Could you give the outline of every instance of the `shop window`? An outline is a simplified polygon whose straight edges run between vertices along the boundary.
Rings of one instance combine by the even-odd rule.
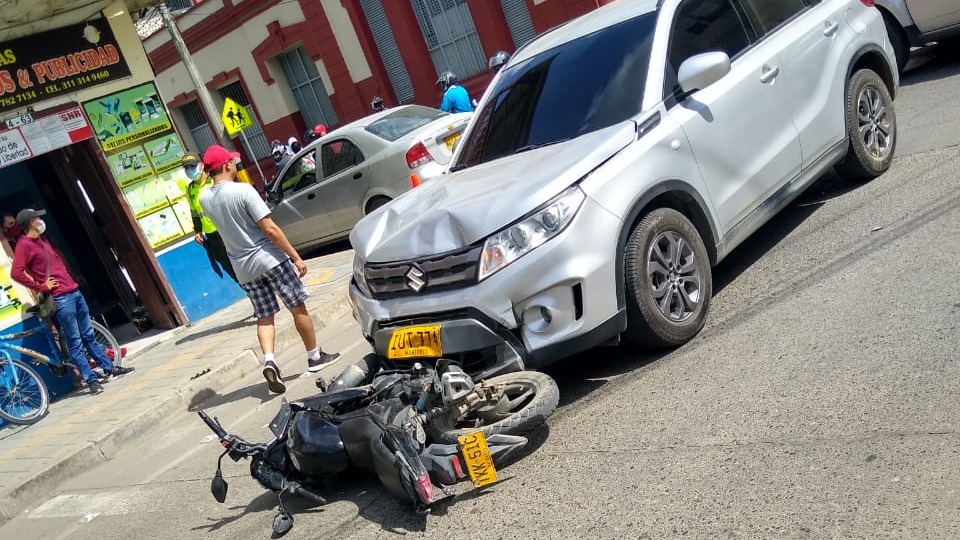
[[[225,86],[219,89],[220,98],[230,98],[245,108],[248,117],[252,122],[252,126],[242,131],[250,145],[250,150],[254,155],[255,159],[259,160],[267,158],[271,155],[271,148],[264,133],[260,122],[240,82],[238,81]]]
[[[218,143],[210,126],[198,102],[194,100],[180,107],[179,109],[187,124],[191,136],[197,147],[195,151],[201,154],[210,146]]]
[[[360,0],[360,4],[385,69],[392,88],[397,99],[401,103],[407,103],[414,99],[413,85],[409,73],[400,53],[392,28],[386,16],[383,5],[382,0]]]
[[[410,0],[434,64],[438,74],[449,70],[455,73],[461,80],[485,70],[486,61],[474,23],[466,0]]]
[[[328,92],[324,85],[316,65],[306,53],[302,46],[277,57],[293,94],[298,104],[302,116],[307,126],[312,126],[322,123],[329,127],[337,123],[337,119],[329,98]]]

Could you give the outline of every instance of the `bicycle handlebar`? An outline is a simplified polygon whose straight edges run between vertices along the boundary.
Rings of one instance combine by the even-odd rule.
[[[0,335],[0,342],[12,341],[33,335],[45,329],[44,325],[39,325],[35,327],[24,331],[23,331],[10,334]]]

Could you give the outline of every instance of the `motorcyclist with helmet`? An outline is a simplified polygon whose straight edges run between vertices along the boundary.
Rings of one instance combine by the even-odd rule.
[[[458,79],[456,75],[449,70],[441,74],[437,82],[443,87],[444,92],[441,104],[439,108],[442,111],[451,113],[470,112],[474,112],[474,107],[466,89],[458,84]]]
[[[501,69],[510,59],[510,54],[504,51],[500,50],[495,53],[489,58],[488,63],[488,68],[495,73]]]

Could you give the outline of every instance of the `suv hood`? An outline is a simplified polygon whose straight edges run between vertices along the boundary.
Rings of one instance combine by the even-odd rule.
[[[472,245],[518,220],[542,205],[587,174],[636,139],[636,124],[630,120],[571,140],[516,154],[435,178],[412,190],[359,221],[349,237],[356,252],[367,262],[390,262],[440,254]]]

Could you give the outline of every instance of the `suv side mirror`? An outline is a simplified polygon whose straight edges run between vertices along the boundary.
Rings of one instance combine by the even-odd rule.
[[[697,90],[701,90],[713,84],[730,72],[731,64],[729,56],[723,52],[707,52],[690,57],[682,63],[678,71],[678,82],[683,93],[688,96]]]
[[[282,200],[282,194],[278,191],[272,190],[266,192],[268,202],[272,204],[279,204]]]

